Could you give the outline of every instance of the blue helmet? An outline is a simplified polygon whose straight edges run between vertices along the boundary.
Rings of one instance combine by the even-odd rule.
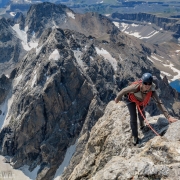
[[[153,81],[153,77],[151,73],[145,73],[141,76],[143,77],[141,78],[143,83],[152,83]]]

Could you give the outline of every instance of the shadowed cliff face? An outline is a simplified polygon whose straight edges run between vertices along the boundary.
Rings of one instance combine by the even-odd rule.
[[[1,20],[0,18],[0,52],[1,50],[0,59],[0,73],[2,76],[2,73],[8,73],[14,68],[14,64],[18,62],[20,54],[20,52],[22,47],[19,40],[16,36],[13,30],[9,24],[6,19],[2,18]]]
[[[60,179],[76,180],[81,179],[99,180],[101,179],[108,180],[123,179],[121,180],[132,179],[159,179],[163,178],[172,179],[178,179],[180,161],[179,142],[179,130],[180,123],[179,121],[170,125],[168,124],[167,120],[160,116],[148,117],[148,119],[154,129],[160,134],[166,134],[162,137],[157,137],[151,130],[144,132],[146,133],[139,132],[139,136],[141,139],[139,146],[133,146],[131,142],[131,131],[129,125],[129,114],[126,105],[122,102],[115,104],[115,102],[110,102],[107,106],[104,115],[98,121],[91,130],[90,137],[86,145],[84,153],[80,162],[73,170],[68,178],[66,173]]]
[[[11,80],[8,78],[3,74],[0,78],[0,104],[2,104],[5,100],[11,85]],[[2,110],[1,113],[2,115]]]
[[[103,113],[104,105],[116,94],[117,88],[114,77],[115,71],[112,66],[111,63],[98,55],[92,41],[83,35],[69,30],[64,31],[60,29],[50,29],[45,32],[40,40],[39,48],[31,50],[20,63],[14,80],[12,84],[12,89],[9,93],[9,99],[8,103],[12,103],[9,110],[5,115],[4,124],[4,128],[1,132],[0,139],[2,147],[2,155],[14,155],[11,163],[15,169],[25,164],[30,165],[31,170],[39,164],[43,164],[39,172],[38,179],[52,179],[58,166],[62,163],[67,147],[74,143],[80,132],[85,133],[93,126],[96,121]],[[100,49],[99,45],[96,46]]]

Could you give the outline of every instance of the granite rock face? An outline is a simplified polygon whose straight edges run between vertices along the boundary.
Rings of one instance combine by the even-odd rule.
[[[148,117],[148,119],[153,128],[160,134],[164,132],[165,136],[157,136],[150,130],[144,133],[139,132],[139,137],[141,137],[141,143],[137,146],[133,146],[131,142],[131,132],[129,126],[129,114],[127,108],[123,102],[116,104],[114,102],[110,102],[107,106],[104,115],[98,121],[92,129],[90,135],[90,137],[86,145],[84,154],[79,164],[74,169],[68,179],[70,180],[85,179],[94,179],[98,180],[103,179],[112,180],[119,179],[123,180],[130,179],[178,179],[179,173],[180,159],[178,129],[180,123],[179,121],[169,125],[167,120],[160,116]],[[66,177],[61,178],[66,180]],[[173,137],[171,133],[174,133]]]

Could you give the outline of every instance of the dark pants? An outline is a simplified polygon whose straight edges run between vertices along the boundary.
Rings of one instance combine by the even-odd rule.
[[[136,137],[138,137],[138,133],[137,120],[136,105],[133,101],[132,103],[130,103],[127,105],[130,113],[130,124],[132,131],[132,135]],[[138,112],[138,116],[140,124],[140,126],[143,126],[144,122],[144,120],[139,111]],[[145,118],[145,112],[146,111],[142,110],[143,108],[141,105],[140,108],[141,109],[143,114]]]

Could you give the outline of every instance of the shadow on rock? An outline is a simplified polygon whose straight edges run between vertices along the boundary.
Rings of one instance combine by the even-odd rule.
[[[159,117],[157,121],[157,123],[149,123],[152,128],[161,136],[163,136],[165,134],[169,127],[169,124],[166,118],[160,117]],[[144,131],[142,131],[142,133],[144,136],[141,140],[140,145],[145,143],[148,142],[148,141],[156,136],[158,136],[147,126],[146,130]]]

